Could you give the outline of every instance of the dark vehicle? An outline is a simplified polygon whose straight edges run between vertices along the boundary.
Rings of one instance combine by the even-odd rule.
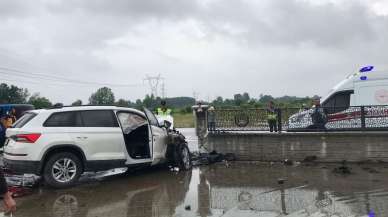
[[[24,113],[25,112],[30,110],[34,110],[34,106],[29,104],[0,104],[0,117],[2,117],[6,115],[14,108],[16,112],[16,118],[19,119]]]

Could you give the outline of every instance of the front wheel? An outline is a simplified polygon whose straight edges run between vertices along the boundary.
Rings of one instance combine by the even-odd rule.
[[[50,186],[56,188],[64,188],[72,186],[77,182],[81,175],[83,170],[81,160],[77,156],[72,153],[66,152],[61,152],[63,153],[58,153],[51,156],[48,160],[44,167],[43,176],[45,182]]]
[[[189,149],[187,145],[185,144],[181,145],[180,144],[177,148],[175,156],[175,162],[178,167],[182,170],[190,170],[192,167],[191,157]]]

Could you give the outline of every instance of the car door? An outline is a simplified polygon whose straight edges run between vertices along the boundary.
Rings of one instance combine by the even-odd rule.
[[[125,144],[127,160],[126,164],[130,165],[131,164],[148,163],[152,162],[152,144],[150,140],[149,126],[147,118],[143,114],[141,115],[131,111],[121,110],[117,110],[116,115],[122,128]],[[142,154],[139,154],[139,148],[142,152]]]
[[[150,138],[150,143],[152,143],[152,150],[151,148],[153,163],[151,164],[156,164],[160,162],[165,160],[166,153],[167,149],[167,131],[166,129],[159,126],[158,120],[152,112],[145,108],[144,107],[144,112],[148,120],[150,133],[149,132]]]
[[[81,110],[83,111],[78,111],[82,120],[82,127],[71,128],[69,132],[73,139],[76,145],[82,147],[85,153],[87,160],[94,164],[97,166],[103,166],[98,163],[114,166],[120,166],[124,165],[126,157],[124,152],[125,146],[124,139],[116,117],[113,110]]]

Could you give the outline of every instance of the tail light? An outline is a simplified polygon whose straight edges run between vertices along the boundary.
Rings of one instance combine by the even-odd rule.
[[[34,143],[40,138],[41,134],[39,133],[34,133],[30,134],[18,134],[11,137],[14,140],[18,142],[27,143]]]

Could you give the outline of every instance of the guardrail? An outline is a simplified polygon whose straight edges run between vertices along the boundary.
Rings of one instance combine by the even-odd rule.
[[[276,108],[274,113],[270,113],[265,108],[251,109],[236,108],[232,109],[216,109],[207,113],[208,131],[270,131],[270,124],[274,125],[273,117],[269,122],[269,115],[275,114],[275,125],[272,131],[345,131],[388,130],[388,105],[377,105],[375,106],[363,106],[341,107],[324,107],[307,109],[293,108]]]

